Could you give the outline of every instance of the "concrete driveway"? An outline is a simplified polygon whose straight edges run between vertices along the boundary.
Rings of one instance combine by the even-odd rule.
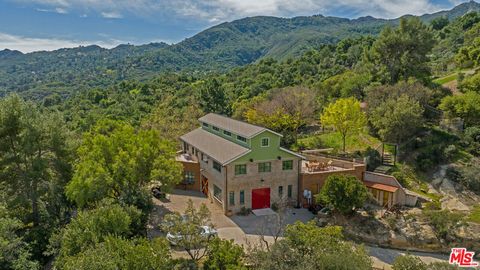
[[[223,239],[232,239],[236,243],[242,245],[258,243],[261,235],[269,242],[273,241],[273,235],[277,234],[277,224],[275,216],[256,216],[252,214],[245,216],[241,216],[235,215],[231,217],[225,216],[219,205],[206,198],[202,193],[198,192],[179,190],[174,190],[172,194],[169,194],[168,199],[164,200],[153,199],[155,206],[150,221],[148,234],[150,238],[163,235],[158,228],[165,214],[176,212],[184,213],[188,200],[192,200],[195,206],[206,205],[210,211],[213,225],[218,231],[219,237]],[[307,209],[292,209],[287,210],[281,223],[284,224],[294,224],[296,221],[307,222],[315,217]]]
[[[259,244],[261,235],[264,235],[264,239],[269,242],[273,242],[276,226],[271,226],[275,222],[273,216],[256,216],[252,214],[245,216],[236,216],[228,217],[224,215],[222,209],[217,204],[210,201],[200,192],[196,192],[179,190],[175,190],[167,200],[160,200],[154,199],[154,209],[149,224],[148,237],[155,237],[163,236],[159,229],[159,225],[163,219],[163,216],[168,213],[177,212],[183,213],[186,208],[187,202],[190,198],[195,206],[199,206],[203,203],[208,207],[211,213],[212,222],[217,230],[220,238],[225,239],[232,239],[235,243],[245,246]],[[369,252],[375,269],[390,269],[395,257],[405,254],[405,252],[383,248],[366,246]],[[313,219],[313,215],[305,209],[295,209],[291,208],[286,212],[284,224],[292,224],[297,221],[306,222]],[[411,252],[410,254],[418,256],[424,261],[428,263],[435,261],[444,261],[448,258],[444,255],[440,255],[432,253]]]

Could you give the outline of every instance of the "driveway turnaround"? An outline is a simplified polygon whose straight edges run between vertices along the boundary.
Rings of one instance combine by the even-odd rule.
[[[154,237],[163,236],[159,229],[159,226],[165,214],[176,212],[184,213],[188,200],[192,200],[195,206],[206,205],[210,211],[213,225],[218,231],[219,237],[223,239],[232,239],[235,243],[245,246],[260,243],[260,238],[263,234],[265,241],[274,242],[274,237],[277,233],[278,224],[292,224],[296,222],[307,222],[313,219],[314,215],[305,209],[301,209],[289,208],[281,217],[281,221],[279,221],[279,216],[269,214],[258,216],[251,214],[247,216],[243,216],[235,215],[231,217],[225,216],[220,206],[206,198],[201,192],[197,192],[180,190],[174,190],[172,194],[169,194],[168,198],[164,200],[153,199],[155,206],[149,224],[148,237]],[[407,252],[377,247],[367,247],[374,264],[374,269],[391,269],[390,265],[396,257]],[[435,261],[445,261],[446,256],[430,253],[411,252],[410,254],[418,256],[427,263]]]
[[[195,206],[206,205],[210,211],[213,225],[218,231],[219,237],[223,239],[232,239],[236,243],[242,245],[258,243],[261,235],[265,235],[264,239],[270,242],[273,241],[273,236],[277,234],[277,224],[292,224],[297,221],[306,222],[312,220],[314,216],[307,209],[289,209],[283,214],[279,220],[276,215],[272,215],[256,216],[252,214],[245,216],[241,216],[235,215],[231,217],[225,216],[221,208],[217,204],[205,197],[202,193],[198,192],[179,190],[175,190],[164,200],[154,199],[155,207],[153,211],[149,226],[149,237],[153,237],[161,235],[159,228],[164,215],[169,213],[176,212],[184,213],[188,200],[192,200]]]

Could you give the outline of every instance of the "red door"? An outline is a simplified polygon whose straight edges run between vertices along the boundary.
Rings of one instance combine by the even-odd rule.
[[[252,190],[252,209],[256,209],[269,208],[270,206],[270,188],[264,188],[260,189],[256,189]]]

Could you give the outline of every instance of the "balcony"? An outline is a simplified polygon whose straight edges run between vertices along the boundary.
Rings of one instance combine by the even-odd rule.
[[[182,162],[183,163],[198,163],[198,158],[195,156],[188,153],[187,153],[179,152],[176,157],[176,161]]]

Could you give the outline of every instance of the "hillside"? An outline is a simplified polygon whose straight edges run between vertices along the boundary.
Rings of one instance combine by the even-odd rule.
[[[194,72],[203,72],[224,70],[251,63],[263,58],[269,57],[280,60],[301,55],[305,52],[322,44],[334,44],[347,37],[353,38],[365,35],[377,35],[385,25],[398,23],[399,19],[388,20],[365,17],[352,20],[342,18],[317,16],[287,18],[265,17],[264,16],[247,18],[221,24],[208,29],[175,45],[169,45],[162,43],[154,43],[140,46],[122,45],[109,50],[94,45],[69,49],[62,49],[50,52],[36,52],[27,54],[6,50],[0,52],[0,96],[13,91],[35,99],[41,98],[53,92],[66,96],[76,91],[97,87],[103,87],[125,79],[144,79],[161,72],[186,70]],[[422,20],[429,21],[440,16],[454,18],[475,10],[480,10],[480,4],[472,2],[459,5],[451,10],[421,16]]]

